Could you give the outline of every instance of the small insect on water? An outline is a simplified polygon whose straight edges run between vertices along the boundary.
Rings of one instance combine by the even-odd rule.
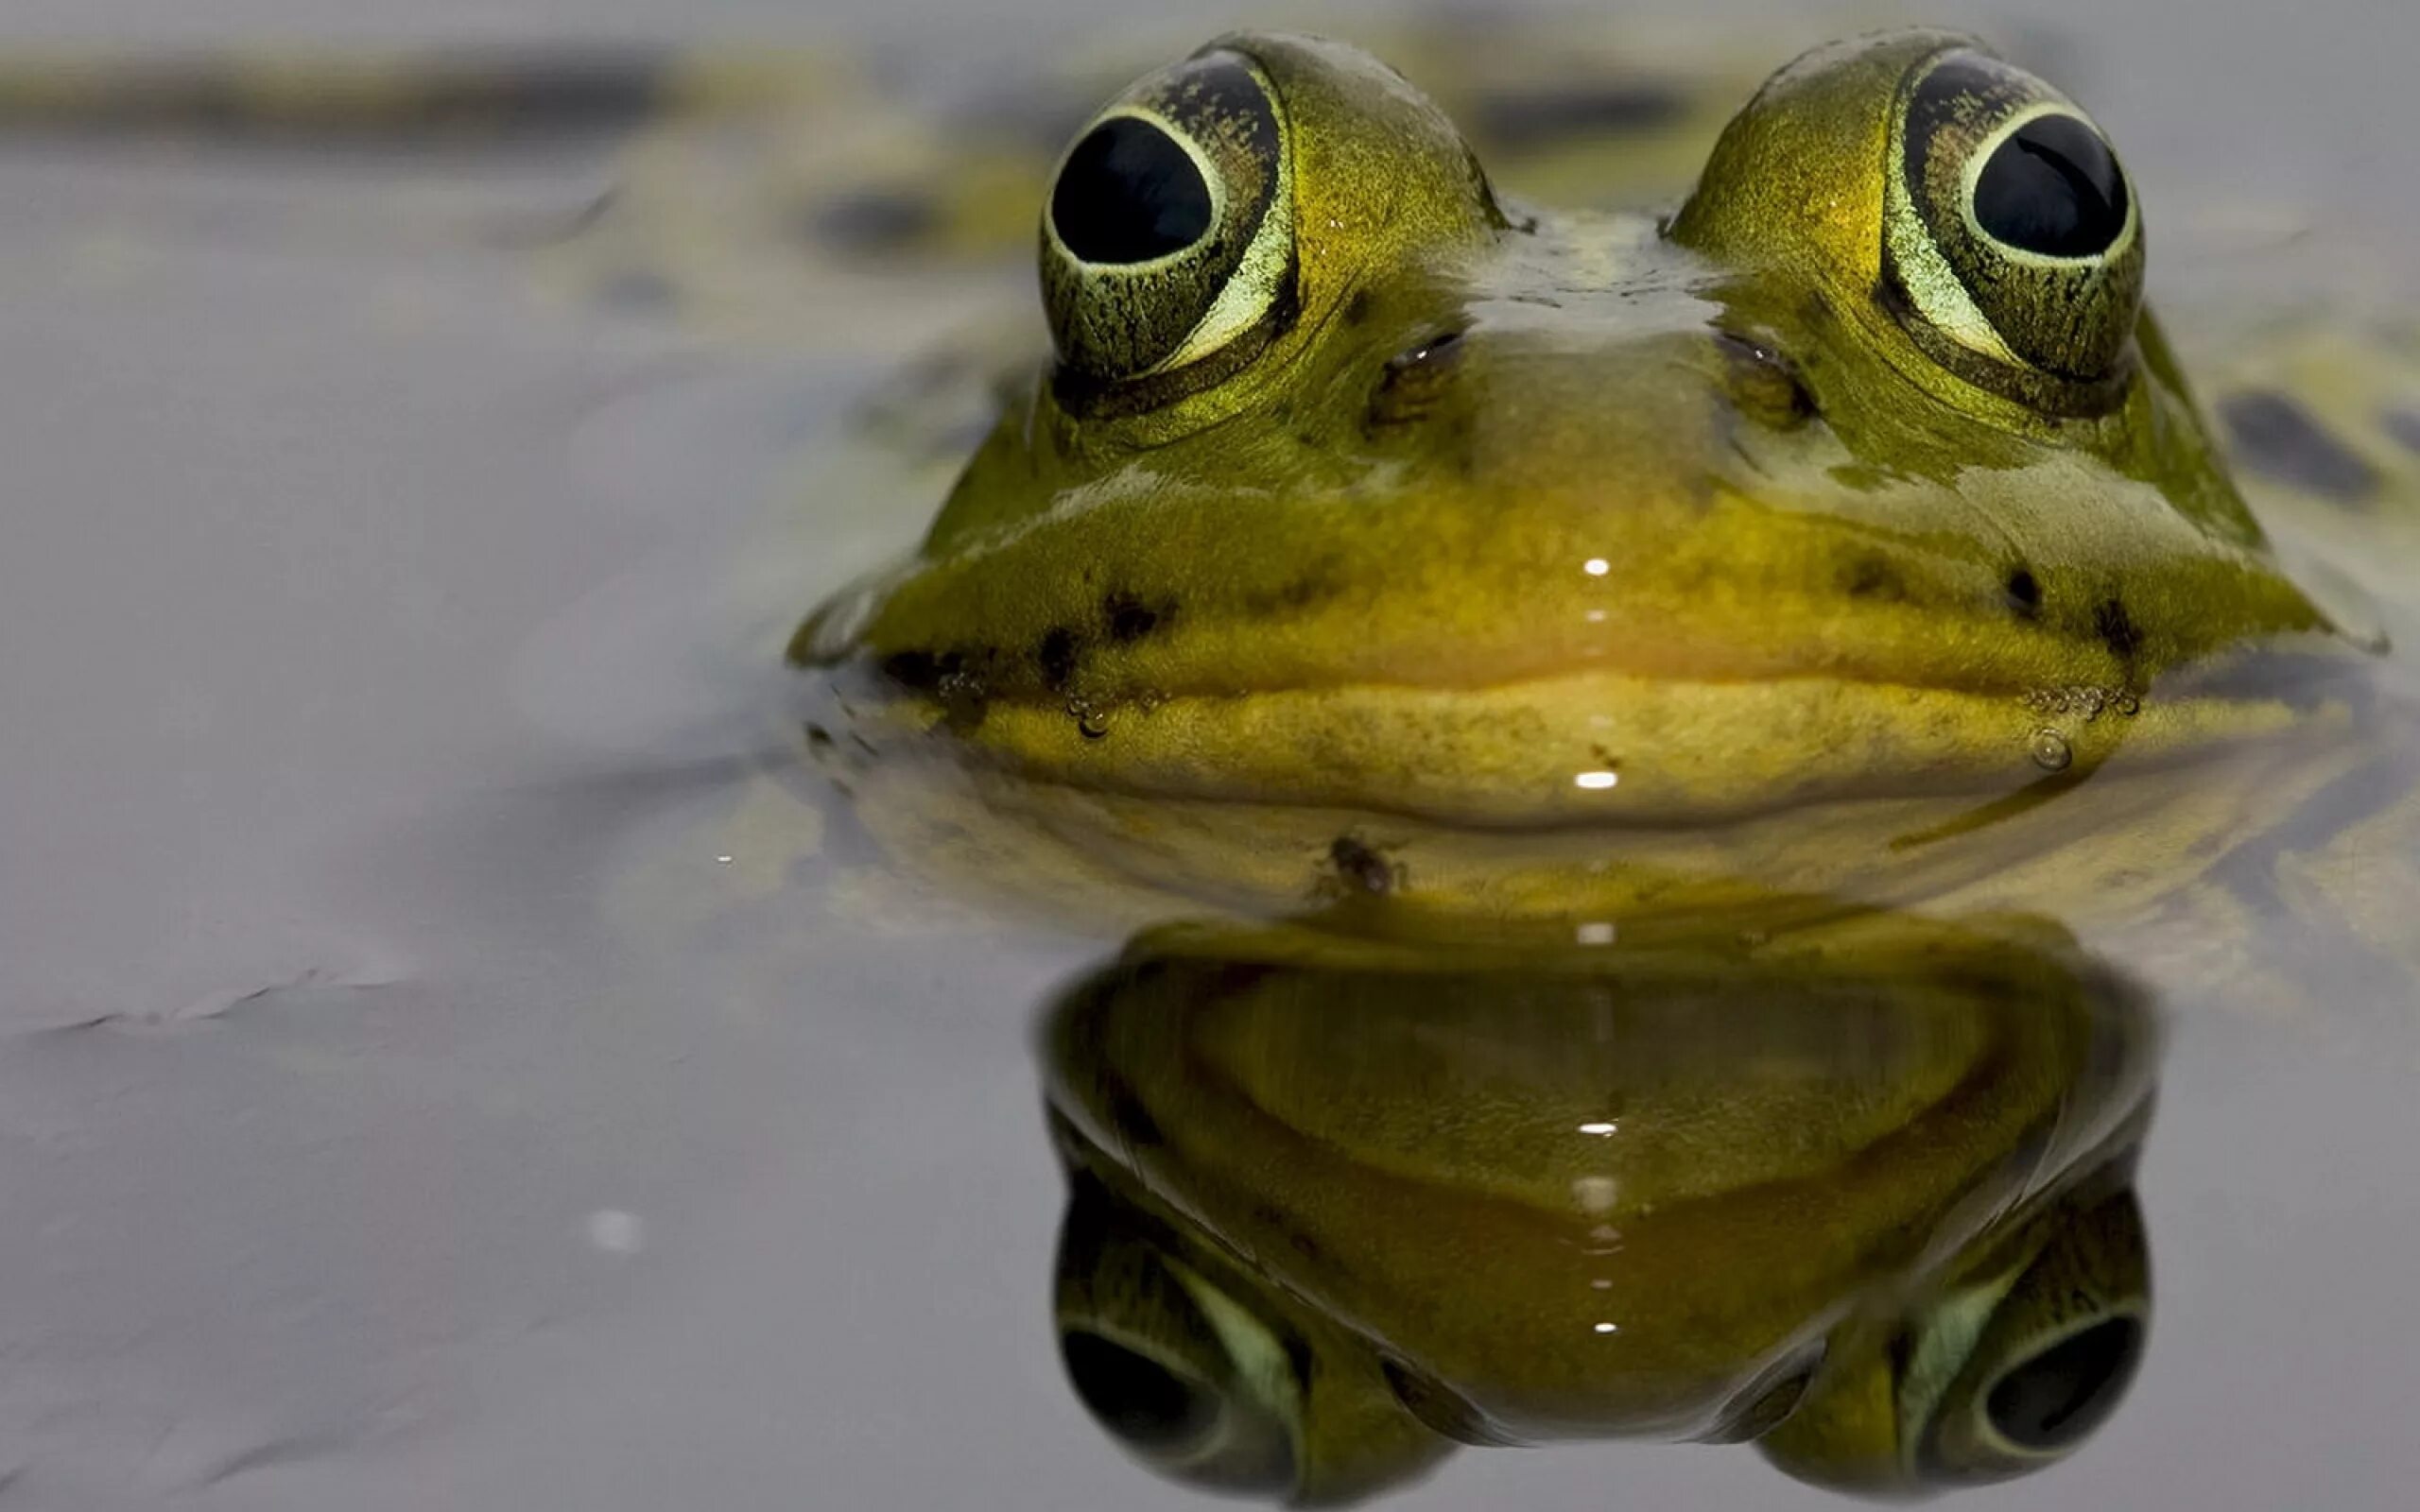
[[[1403,889],[1408,884],[1408,868],[1365,841],[1349,834],[1337,837],[1328,848],[1329,874],[1323,879],[1322,892],[1336,896],[1386,896]]]

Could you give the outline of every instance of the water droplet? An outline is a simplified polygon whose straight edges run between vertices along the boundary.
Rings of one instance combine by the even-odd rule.
[[[1604,576],[1610,572],[1610,561],[1604,558],[1590,558],[1583,563],[1583,570],[1591,576]]]
[[[1611,921],[1591,921],[1578,924],[1575,930],[1576,943],[1584,946],[1610,946],[1616,942],[1617,935],[1617,925]]]
[[[1080,733],[1087,740],[1098,740],[1106,736],[1110,730],[1106,715],[1082,699],[1069,701],[1067,712],[1077,722]]]
[[[1610,790],[1618,783],[1618,775],[1611,771],[1589,771],[1577,774],[1574,779],[1575,785],[1585,790]]]
[[[2037,730],[2031,738],[2030,751],[2034,763],[2045,771],[2057,772],[2066,769],[2072,762],[2072,749],[2066,737],[2057,730],[2046,727]]]

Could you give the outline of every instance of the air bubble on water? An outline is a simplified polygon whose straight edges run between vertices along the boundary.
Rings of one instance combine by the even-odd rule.
[[[2058,772],[2066,769],[2072,762],[2073,754],[2068,739],[2059,730],[2046,727],[2037,730],[2031,738],[2031,754],[2036,765],[2048,772]]]

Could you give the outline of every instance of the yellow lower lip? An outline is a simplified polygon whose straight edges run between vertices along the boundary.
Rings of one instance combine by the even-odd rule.
[[[1226,696],[1186,695],[1103,709],[996,699],[953,739],[1028,780],[1127,796],[1355,809],[1476,827],[1688,826],[1845,798],[1979,797],[2014,792],[2064,770],[2088,771],[2124,747],[2132,763],[2182,758],[2214,744],[2284,730],[2302,717],[2283,702],[2204,695],[2100,704],[1823,677],[1732,681],[1678,680],[1595,669],[1563,672],[1475,689],[1357,683]]]

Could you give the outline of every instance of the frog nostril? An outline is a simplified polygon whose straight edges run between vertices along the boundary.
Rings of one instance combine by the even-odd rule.
[[[2012,571],[2005,581],[2004,592],[2012,609],[2020,618],[2031,619],[2038,618],[2042,605],[2042,590],[2033,573],[2029,568],[2019,567]]]
[[[1714,338],[1725,360],[1728,392],[1737,412],[1761,424],[1779,430],[1793,429],[1819,415],[1821,408],[1792,362],[1772,344],[1718,329]]]
[[[1449,328],[1430,335],[1387,360],[1371,399],[1365,420],[1365,432],[1373,434],[1425,419],[1452,382],[1464,350],[1464,332]]]

